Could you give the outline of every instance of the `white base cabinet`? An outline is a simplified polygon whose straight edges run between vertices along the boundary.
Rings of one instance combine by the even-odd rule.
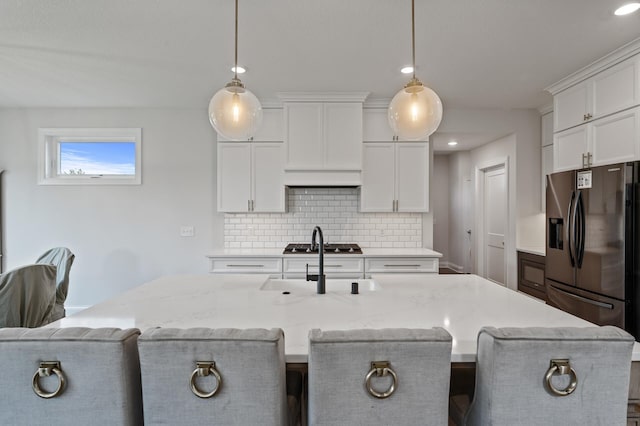
[[[217,180],[217,198],[218,212],[286,212],[286,203],[283,166],[284,168],[283,143],[243,142],[230,142],[228,143],[218,143]]]
[[[363,278],[364,274],[364,259],[361,257],[350,257],[344,256],[324,257],[324,273],[327,278],[351,278],[356,279]],[[283,277],[286,279],[301,278],[305,278],[306,272],[306,265],[309,264],[309,274],[318,274],[318,255],[310,257],[285,257],[283,267]]]
[[[382,142],[368,142],[363,144],[363,161],[362,182],[360,198],[360,212],[429,212],[429,142]]]
[[[283,261],[282,257],[252,257],[248,256],[228,257],[209,257],[210,265],[209,272],[216,274],[267,274],[272,278],[282,278],[282,265]]]

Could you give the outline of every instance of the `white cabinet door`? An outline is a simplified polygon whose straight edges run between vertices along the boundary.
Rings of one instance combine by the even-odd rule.
[[[426,142],[408,142],[406,143],[396,143],[396,159],[395,163],[396,183],[396,211],[403,212],[429,212],[429,144]]]
[[[318,169],[324,167],[323,118],[323,104],[314,102],[304,103],[298,103],[288,104],[284,106],[285,121],[286,169]]]
[[[632,59],[623,62],[600,73],[592,78],[592,85],[593,107],[591,112],[594,119],[626,109],[636,105],[640,102],[638,98],[638,62]]]
[[[578,84],[563,91],[554,96],[554,130],[556,132],[584,123],[585,117],[589,111],[590,107],[589,102],[589,89],[587,81]]]
[[[555,134],[553,147],[554,147],[553,157],[554,165],[554,172],[569,170],[574,170],[583,168],[583,161],[582,156],[588,152],[588,126],[580,126]]]
[[[263,109],[263,119],[255,134],[251,140],[256,141],[269,141],[278,142],[284,140],[284,121],[282,108],[273,108],[271,109]],[[220,135],[218,135],[218,142],[226,142],[231,141]]]
[[[242,143],[234,142],[232,143],[218,143],[217,174],[218,185],[217,186],[217,197],[218,211],[225,212],[249,212],[251,196],[251,143]]]
[[[590,146],[589,152],[593,153],[592,164],[594,166],[611,164],[628,161],[632,161],[640,158],[640,107],[634,109],[628,110],[597,120],[590,124],[591,127]]]
[[[282,143],[253,143],[253,173],[252,177],[253,183],[253,212],[286,212],[286,205],[284,179],[284,152]]]
[[[324,103],[324,132],[323,134],[325,154],[325,159],[324,168],[329,169],[351,169],[360,170],[362,166],[362,134],[363,130],[362,117],[362,103],[346,103]]]
[[[362,180],[360,199],[360,212],[392,212],[394,207],[395,193],[395,143],[363,143],[363,157]]]
[[[366,142],[382,142],[391,141],[394,139],[394,135],[388,121],[388,110],[379,108],[363,109],[363,140]]]

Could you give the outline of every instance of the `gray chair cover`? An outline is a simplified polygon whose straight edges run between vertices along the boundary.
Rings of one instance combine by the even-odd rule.
[[[51,319],[51,321],[55,321],[61,318],[65,317],[65,312],[64,303],[67,297],[69,281],[69,275],[75,256],[68,248],[62,247],[57,247],[47,251],[38,258],[36,264],[51,264],[57,266],[57,278],[56,301]]]
[[[466,417],[466,425],[622,425],[626,424],[632,349],[634,340],[628,333],[614,326],[580,328],[501,328],[485,327],[479,332],[476,368],[476,381],[474,398]],[[545,384],[545,375],[550,366],[550,359],[568,359],[577,376],[577,386],[574,392],[566,396],[554,396]],[[562,375],[551,378],[555,388],[565,389],[569,382],[569,375]]]
[[[311,330],[308,371],[308,425],[447,425],[452,338],[443,328],[427,329],[394,329],[331,331]],[[397,386],[393,394],[385,399],[378,399],[370,394],[365,386],[365,379],[373,361],[389,361],[397,376]],[[375,391],[386,391],[392,383],[388,376],[374,379],[371,383]]]
[[[0,275],[0,327],[38,327],[50,322],[55,303],[56,285],[56,267],[52,265],[27,265],[12,270]]]
[[[202,425],[206,424],[283,426],[287,424],[287,403],[284,352],[284,336],[281,329],[215,329],[203,328],[181,329],[166,329],[158,328],[145,331],[138,341],[139,348],[143,393],[144,425]],[[216,394],[209,398],[198,397],[191,391],[190,380],[198,361],[213,362],[222,379],[221,385]],[[208,392],[215,388],[216,381],[212,376],[195,378],[196,384],[203,392]]]
[[[137,343],[138,329],[121,330],[112,328],[97,329],[81,328],[58,329],[54,328],[27,329],[21,328],[0,329],[0,364],[3,370],[0,391],[0,425],[40,425],[55,426],[84,425],[112,425],[137,426],[142,424],[141,391]],[[46,399],[35,394],[33,379],[43,361],[59,361],[61,370],[67,382],[59,395]],[[53,374],[48,377],[39,377],[38,382],[43,391],[52,392],[58,387],[58,377]]]

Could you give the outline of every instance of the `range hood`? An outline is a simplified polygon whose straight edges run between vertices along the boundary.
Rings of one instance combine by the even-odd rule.
[[[283,103],[284,129],[284,141],[286,156],[284,171],[284,182],[286,186],[322,186],[326,187],[345,186],[361,186],[363,130],[363,103],[369,92],[341,92],[319,93],[299,92],[297,93],[279,93]]]

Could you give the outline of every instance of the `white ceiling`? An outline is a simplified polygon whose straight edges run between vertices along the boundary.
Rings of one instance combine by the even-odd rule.
[[[206,108],[211,95],[230,80],[233,61],[234,0],[0,0],[0,107],[167,107]],[[417,76],[439,94],[446,108],[535,108],[552,101],[543,88],[640,36],[640,13],[618,18],[611,12],[626,0],[416,0],[416,46]],[[390,98],[408,79],[398,68],[411,62],[410,0],[240,0],[239,31],[239,63],[250,70],[240,78],[260,99],[274,99],[279,91],[370,91],[370,98]]]

